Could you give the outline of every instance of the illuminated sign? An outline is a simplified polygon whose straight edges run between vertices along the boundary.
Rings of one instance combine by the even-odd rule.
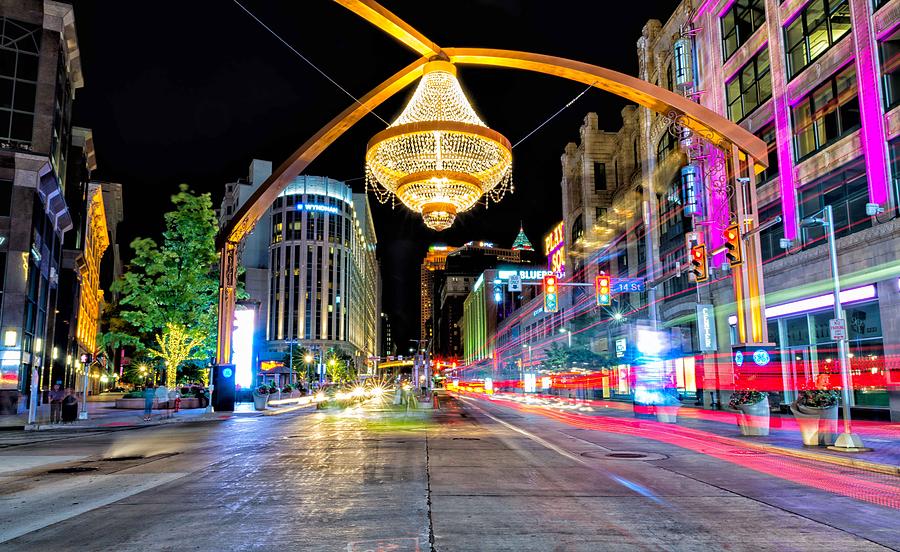
[[[333,214],[339,214],[340,212],[338,208],[334,206],[315,204],[296,204],[296,210],[300,211],[317,212],[321,212]]]
[[[565,245],[564,222],[561,222],[555,227],[544,238],[544,251],[548,259],[548,270],[560,276],[564,276],[565,272]]]
[[[280,361],[269,360],[267,361],[260,361],[260,367],[262,371],[268,371],[276,368],[280,368],[284,366],[284,363]]]
[[[545,276],[552,274],[552,272],[548,270],[499,270],[497,273],[497,278],[502,281],[509,281],[511,277],[517,276],[522,281],[542,281]]]
[[[253,374],[252,368],[254,327],[255,321],[255,311],[251,309],[241,309],[234,312],[235,328],[232,335],[233,351],[232,359],[235,366],[235,383],[243,388],[251,387]]]
[[[712,304],[696,304],[697,314],[697,323],[700,345],[700,351],[705,352],[712,352],[717,350],[717,336],[715,324],[714,307]]]

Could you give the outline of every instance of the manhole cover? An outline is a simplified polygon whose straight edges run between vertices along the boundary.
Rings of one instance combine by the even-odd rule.
[[[115,457],[103,458],[102,461],[112,462],[123,461],[132,461],[146,458],[142,455],[133,455],[131,456],[121,456]]]
[[[60,468],[48,470],[47,474],[68,474],[88,472],[96,471],[99,469],[95,467],[76,466],[78,467],[70,467]]]
[[[603,460],[635,460],[646,461],[665,460],[667,456],[657,453],[650,453],[634,451],[618,451],[612,452],[596,451],[581,452],[581,456],[591,458]]]
[[[473,441],[478,441],[482,439],[478,438],[464,437],[455,437],[451,439],[454,440]]]
[[[630,453],[624,452],[626,453],[609,453],[605,455],[606,457],[622,459],[638,459],[647,458],[647,455],[639,453]]]

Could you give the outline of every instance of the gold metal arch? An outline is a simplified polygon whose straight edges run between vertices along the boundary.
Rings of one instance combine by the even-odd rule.
[[[679,118],[683,124],[724,151],[734,150],[747,157],[759,168],[767,166],[767,146],[763,141],[729,120],[704,107],[670,91],[628,75],[590,64],[553,56],[516,51],[478,48],[441,48],[394,14],[373,0],[334,0],[397,39],[422,57],[389,78],[333,119],[302,145],[263,183],[219,233],[217,244],[220,254],[220,287],[218,319],[217,364],[230,364],[236,286],[238,245],[294,177],[300,174],[320,153],[369,112],[421,76],[423,65],[431,58],[444,58],[454,63],[522,69],[580,82],[618,95],[654,111]],[[761,283],[758,289],[749,291],[750,299],[762,300]]]

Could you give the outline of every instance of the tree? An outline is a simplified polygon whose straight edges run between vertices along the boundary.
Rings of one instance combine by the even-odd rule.
[[[305,383],[309,380],[309,376],[308,370],[311,369],[311,364],[306,361],[307,356],[314,356],[311,350],[304,346],[300,346],[295,344],[291,348],[284,356],[283,362],[292,369],[292,371],[298,374],[298,378]]]
[[[569,349],[559,344],[554,344],[546,350],[545,357],[543,364],[547,370],[554,371],[562,371],[569,363]]]
[[[139,349],[151,341],[157,342],[156,355],[167,360],[167,382],[175,385],[177,368],[184,360],[209,358],[215,350],[218,291],[218,268],[215,238],[218,228],[210,194],[195,195],[184,184],[172,198],[174,209],[164,215],[166,227],[161,246],[149,238],[137,238],[131,244],[134,256],[125,274],[112,287],[121,294],[117,310],[123,323],[116,328],[111,324],[100,341],[107,343],[126,343],[122,336],[127,336]],[[182,349],[189,345],[188,352]]]
[[[333,383],[340,384],[347,383],[356,379],[356,373],[353,367],[353,357],[349,353],[338,347],[328,348],[325,354],[326,372],[329,378]]]
[[[168,323],[162,333],[156,335],[158,349],[148,349],[149,353],[163,360],[166,368],[166,387],[174,389],[177,378],[177,371],[181,364],[187,360],[199,358],[197,355],[202,349],[204,338],[198,330],[191,330],[180,324]]]

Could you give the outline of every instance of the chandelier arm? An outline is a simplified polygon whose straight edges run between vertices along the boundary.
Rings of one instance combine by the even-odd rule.
[[[346,109],[330,121],[304,143],[270,175],[242,206],[222,229],[217,237],[217,248],[221,250],[225,243],[238,243],[250,232],[277,197],[297,175],[301,174],[311,162],[345,132],[372,110],[420,77],[427,58],[420,58],[396,73]]]
[[[514,68],[556,76],[605,90],[664,115],[673,112],[683,115],[683,124],[717,147],[726,150],[735,145],[741,151],[754,159],[757,171],[761,171],[768,166],[768,152],[765,142],[726,118],[680,95],[629,75],[597,66],[560,57],[518,51],[480,48],[448,48],[443,51],[453,64],[462,64]]]
[[[387,33],[420,55],[428,58],[443,55],[441,48],[399,17],[376,2],[371,0],[334,0],[339,4],[343,6]]]

